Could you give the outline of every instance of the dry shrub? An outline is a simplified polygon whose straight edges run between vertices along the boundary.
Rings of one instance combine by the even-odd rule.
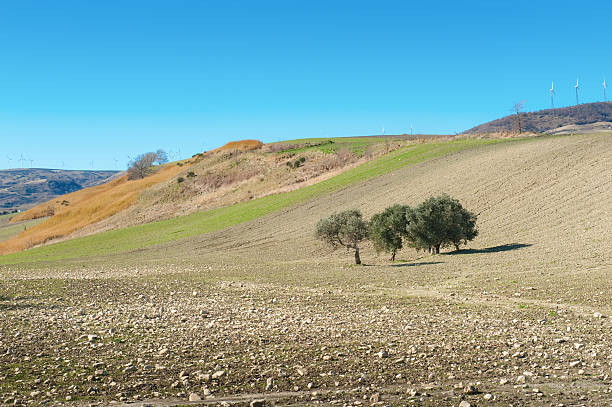
[[[358,157],[348,149],[340,149],[334,154],[327,154],[315,163],[313,164],[317,173],[321,173],[329,171],[337,168],[341,168],[345,166],[358,160]]]
[[[209,192],[217,190],[224,186],[235,184],[252,178],[261,174],[260,170],[256,168],[244,168],[234,171],[209,172],[199,177],[198,178],[197,186]]]

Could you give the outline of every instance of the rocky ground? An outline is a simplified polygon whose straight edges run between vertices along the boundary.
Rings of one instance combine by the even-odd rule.
[[[85,405],[132,404],[171,405],[192,402],[246,405],[261,399],[267,404],[386,405],[478,405],[603,405],[612,402],[612,321],[604,315],[573,308],[534,303],[529,304],[464,297],[462,293],[434,293],[421,290],[381,291],[372,287],[348,285],[344,290],[333,284],[294,285],[215,280],[215,268],[205,268],[199,272],[116,279],[58,279],[4,280],[0,288],[0,393],[6,405]]]

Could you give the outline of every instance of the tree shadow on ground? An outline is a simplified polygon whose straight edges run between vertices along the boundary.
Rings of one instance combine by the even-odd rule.
[[[29,301],[23,301],[26,300],[32,300],[34,297],[20,297],[18,298],[0,295],[0,311],[15,311],[29,309],[46,309],[51,308],[47,305],[33,303]]]
[[[486,248],[482,249],[464,249],[456,250],[451,252],[441,253],[443,255],[456,255],[473,254],[490,253],[494,253],[510,251],[528,247],[532,246],[532,244],[512,243],[513,244],[508,244],[491,247]]]
[[[403,263],[399,263],[389,265],[392,267],[413,267],[425,265],[431,265],[442,264],[445,262],[435,261],[429,261],[427,262],[421,262]]]

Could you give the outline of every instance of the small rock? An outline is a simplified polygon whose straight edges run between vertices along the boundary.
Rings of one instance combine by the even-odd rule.
[[[268,378],[266,382],[266,385],[265,390],[268,391],[272,390],[274,382],[273,378]]]
[[[381,401],[381,398],[380,393],[374,393],[370,398],[370,402],[375,403],[377,403]]]
[[[598,312],[596,312],[592,315],[596,318],[603,318],[606,317],[602,314]]]
[[[196,393],[191,393],[189,396],[189,401],[201,401],[201,397]]]
[[[504,378],[503,378],[501,379],[500,380],[500,385],[504,385],[508,383],[508,379]]]
[[[219,370],[212,374],[212,379],[217,379],[225,375],[225,371],[221,370]]]
[[[408,389],[406,393],[412,397],[415,397],[419,395],[419,392],[415,389]]]
[[[572,361],[569,363],[569,367],[572,368],[578,365],[579,363],[580,365],[580,361]]]
[[[377,355],[380,358],[387,358],[389,355],[387,351],[383,350],[382,350],[378,352]]]
[[[486,400],[491,400],[493,399],[493,395],[489,393],[485,394],[483,398]]]
[[[464,394],[469,395],[473,395],[481,393],[479,391],[474,385],[470,384],[463,389]]]
[[[265,405],[266,404],[264,399],[255,399],[251,401],[250,406],[251,407],[264,407]]]
[[[518,384],[522,384],[526,383],[526,379],[525,376],[521,375],[517,377],[516,382]]]
[[[471,404],[465,400],[462,400],[459,405],[459,407],[471,407]]]

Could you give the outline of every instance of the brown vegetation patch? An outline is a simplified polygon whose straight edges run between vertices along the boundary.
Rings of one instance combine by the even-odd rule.
[[[251,139],[246,139],[248,140],[234,141],[229,142],[223,146],[213,150],[211,150],[211,153],[222,151],[233,150],[246,151],[250,151],[260,149],[263,145],[262,141]]]

